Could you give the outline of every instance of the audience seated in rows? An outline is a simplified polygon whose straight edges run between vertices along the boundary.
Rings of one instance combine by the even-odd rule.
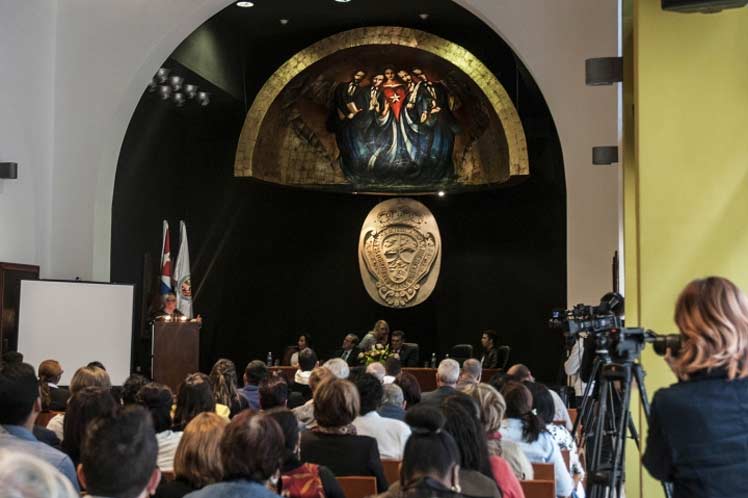
[[[40,394],[42,401],[42,410],[61,411],[65,411],[70,394],[69,390],[58,386],[62,375],[64,372],[59,362],[53,359],[49,359],[41,362],[38,368],[38,376],[39,380]]]
[[[411,408],[420,402],[422,395],[420,385],[415,376],[410,373],[403,371],[396,379],[394,383],[402,389],[405,403],[405,408],[406,410]]]
[[[404,421],[406,404],[402,389],[396,384],[383,384],[383,396],[381,405],[377,412],[383,417]]]
[[[229,415],[229,408],[224,405],[218,405],[214,399],[209,379],[207,375],[199,372],[188,375],[185,380],[178,388],[176,407],[173,418],[173,426],[175,430],[182,431],[191,420],[200,413],[205,412],[215,412],[228,419]]]
[[[81,450],[81,463],[78,469],[78,478],[89,495],[101,497],[141,497],[153,495],[159,483],[161,475],[156,463],[158,450],[155,433],[150,417],[145,409],[139,406],[132,405],[122,409],[115,416],[98,418],[91,423],[86,433]]]
[[[70,480],[47,462],[33,455],[0,448],[0,491],[0,496],[10,498],[79,498],[79,494],[72,485]]]
[[[262,380],[259,385],[259,401],[261,410],[269,410],[278,407],[287,408],[289,393],[288,384],[285,378],[280,375],[270,375]]]
[[[219,482],[223,479],[223,468],[220,450],[220,442],[228,421],[224,418],[214,413],[205,412],[198,415],[187,424],[179,442],[174,458],[174,481],[162,480],[154,496],[158,498],[180,498],[193,491],[214,483]]]
[[[292,409],[293,413],[298,419],[300,424],[307,430],[314,429],[317,424],[315,417],[315,409],[314,400],[313,398],[302,405]],[[322,367],[318,367],[313,370],[309,379],[310,383],[310,387],[313,393],[317,390],[318,386],[325,381],[335,378],[334,374],[329,370]]]
[[[439,364],[436,374],[436,381],[437,389],[432,391],[421,394],[421,403],[430,405],[438,408],[444,399],[456,392],[455,388],[460,374],[460,367],[458,362],[452,359],[444,359]]]
[[[273,418],[264,412],[254,412],[246,410],[234,417],[225,429],[219,445],[224,477],[222,481],[208,485],[201,489],[188,494],[188,498],[231,498],[236,497],[279,498],[270,488],[277,489],[280,477],[280,465],[285,455],[285,442],[283,433]]]
[[[384,392],[382,383],[373,375],[366,373],[356,379],[356,385],[360,398],[360,414],[353,422],[357,434],[376,438],[380,458],[387,460],[401,460],[404,448],[411,431],[407,424],[401,421],[389,418],[383,418],[376,410],[381,406]]]
[[[87,365],[78,369],[73,376],[69,387],[71,396],[75,395],[78,391],[86,387],[103,387],[111,390],[111,382],[108,373],[102,368],[94,365],[90,366]],[[54,416],[47,424],[47,429],[52,430],[61,442],[64,438],[64,412]]]
[[[70,399],[65,413],[62,449],[71,459],[75,466],[80,462],[80,449],[89,423],[98,417],[114,415],[119,407],[108,388],[92,386],[78,391]]]
[[[457,383],[459,388],[468,384],[475,384],[480,383],[482,374],[482,368],[479,360],[473,359],[468,359],[463,362],[462,370]]]
[[[545,428],[545,424],[533,412],[533,402],[531,393],[525,385],[519,382],[512,381],[505,384],[503,394],[507,407],[505,422],[500,432],[503,438],[517,443],[531,462],[538,463],[553,463],[556,486],[556,495],[560,497],[567,497],[572,493],[574,486],[561,454],[560,448],[551,435]]]
[[[158,449],[157,464],[160,470],[169,472],[173,470],[175,454],[183,434],[181,430],[173,430],[172,413],[173,396],[171,391],[167,386],[157,383],[149,383],[140,390],[136,397],[137,402],[148,410],[152,418],[152,422],[156,435]]]
[[[555,411],[554,414],[554,421],[563,421],[565,427],[570,431],[574,428],[566,406],[560,396],[554,390],[549,390],[554,402]],[[509,368],[507,372],[509,379],[522,382],[535,382],[535,381],[528,367],[522,364],[516,364]]]
[[[506,409],[506,404],[502,395],[490,385],[483,383],[478,384],[467,384],[462,391],[473,398],[478,403],[480,410],[480,419],[483,431],[486,435],[488,452],[490,456],[498,456],[507,461],[518,480],[532,480],[534,476],[533,468],[530,462],[516,443],[501,438],[500,430]]]
[[[386,374],[386,370],[383,364],[379,362],[373,362],[366,366],[365,373],[374,376],[380,383],[384,383]]]
[[[326,498],[346,498],[332,471],[323,465],[299,461],[300,452],[301,434],[297,418],[288,410],[284,408],[276,408],[266,413],[278,423],[283,433],[285,445],[285,455],[281,468],[281,474],[283,494],[286,498],[314,498],[322,496]]]
[[[399,376],[402,372],[402,363],[397,357],[391,357],[386,360],[384,365],[385,369],[385,375],[383,379],[383,384],[390,384],[396,381]]]
[[[125,406],[133,404],[138,404],[137,398],[137,394],[141,388],[150,382],[145,376],[136,373],[130,375],[123,384],[122,389],[122,404]]]
[[[329,370],[339,379],[348,379],[350,375],[350,368],[348,364],[343,359],[339,358],[332,358],[324,363],[323,367]]]
[[[41,399],[39,395],[38,379],[32,366],[24,363],[5,363],[0,370],[0,449],[16,453],[26,454],[38,457],[51,465],[67,477],[73,487],[77,491],[79,487],[72,461],[65,453],[55,449],[44,443],[37,440],[32,431],[36,418],[41,411]]]
[[[260,410],[259,395],[259,385],[262,380],[267,377],[268,373],[267,367],[264,362],[257,360],[253,360],[247,364],[243,378],[244,382],[244,387],[239,390],[238,394],[245,398],[250,409],[255,410]]]
[[[291,386],[291,391],[299,393],[303,397],[304,403],[312,398],[312,392],[309,383],[309,378],[313,369],[319,367],[319,362],[316,354],[311,348],[305,348],[299,352],[299,362],[298,369],[295,373],[293,382]]]
[[[209,376],[214,398],[216,403],[229,407],[229,416],[232,417],[248,407],[248,402],[246,398],[238,394],[238,379],[235,365],[231,360],[225,359],[219,359],[214,365]]]
[[[314,412],[317,425],[313,429],[302,434],[301,447],[301,461],[315,463],[327,466],[338,476],[372,476],[376,478],[378,492],[384,492],[387,488],[387,481],[384,475],[376,440],[370,437],[358,435],[352,423],[360,413],[360,398],[355,385],[351,381],[332,378],[321,383],[314,392]]]

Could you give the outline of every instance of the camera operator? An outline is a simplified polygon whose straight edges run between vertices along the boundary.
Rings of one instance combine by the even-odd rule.
[[[643,463],[651,475],[659,480],[672,481],[674,486],[673,497],[726,498],[748,497],[748,419],[745,412],[748,407],[748,300],[743,292],[727,279],[715,277],[691,281],[676,302],[675,320],[680,332],[681,346],[679,351],[669,350],[666,360],[681,382],[655,392],[651,407],[651,417]]]

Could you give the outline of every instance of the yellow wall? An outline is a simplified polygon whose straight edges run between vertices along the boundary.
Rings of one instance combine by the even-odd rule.
[[[659,0],[633,0],[633,35],[627,40],[633,52],[633,67],[629,66],[631,79],[624,86],[624,145],[630,146],[624,153],[624,209],[626,265],[627,315],[630,324],[637,324],[664,333],[675,331],[672,315],[677,294],[691,279],[711,274],[726,276],[748,291],[748,8],[708,15],[667,13],[661,10]],[[648,349],[643,356],[650,399],[655,389],[672,383],[675,379],[663,361]],[[627,496],[662,497],[661,486],[646,475],[639,494],[638,465],[629,458]]]

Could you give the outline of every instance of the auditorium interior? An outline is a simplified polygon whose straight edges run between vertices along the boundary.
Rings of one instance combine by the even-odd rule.
[[[40,344],[83,357],[79,365],[63,364],[70,374],[91,360],[120,356],[124,370],[155,376],[159,353],[208,373],[218,358],[230,358],[241,372],[251,359],[286,366],[301,334],[323,361],[333,356],[349,333],[363,339],[381,319],[419,350],[411,368],[432,371],[444,357],[482,358],[482,332],[491,329],[509,356],[498,367],[525,364],[537,380],[553,386],[569,385],[563,365],[574,342],[551,317],[579,304],[595,306],[611,291],[625,297],[625,325],[670,334],[677,332],[672,310],[682,288],[693,279],[718,274],[746,289],[748,282],[748,79],[748,7],[708,13],[680,11],[667,5],[711,2],[652,0],[131,0],[0,0],[0,321],[0,350],[26,353]],[[189,309],[190,339],[156,338],[164,281]],[[641,454],[630,440],[626,444],[626,496],[664,497],[662,486],[640,465]],[[645,345],[640,358],[649,395],[677,380],[662,357]],[[634,423],[646,435],[642,403],[636,393],[630,403]],[[75,331],[103,314],[90,343]],[[91,288],[73,299],[57,284]],[[49,288],[34,288],[27,280],[51,283]]]

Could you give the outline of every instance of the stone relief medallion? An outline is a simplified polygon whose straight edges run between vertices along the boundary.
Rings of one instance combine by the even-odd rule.
[[[371,210],[364,223],[360,234],[358,252],[360,271],[365,288],[374,301],[382,305],[393,308],[405,308],[415,306],[426,300],[434,289],[439,275],[441,259],[441,238],[435,218],[428,208],[418,201],[406,198],[393,198],[380,203]]]

